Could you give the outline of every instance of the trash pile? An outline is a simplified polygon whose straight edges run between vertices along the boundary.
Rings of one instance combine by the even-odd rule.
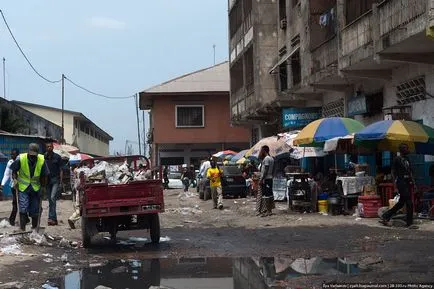
[[[127,162],[124,162],[122,165],[109,163],[105,161],[95,162],[95,166],[91,168],[85,167],[77,169],[77,173],[79,176],[82,171],[86,177],[86,181],[92,183],[103,183],[107,182],[109,184],[125,184],[131,181],[138,181],[150,179],[152,178],[152,174],[150,170],[144,171],[145,170],[134,171],[130,169]]]

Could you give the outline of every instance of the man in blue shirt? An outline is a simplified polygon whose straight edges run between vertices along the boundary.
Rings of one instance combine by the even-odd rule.
[[[52,143],[48,143],[46,146],[45,161],[48,167],[50,173],[48,178],[47,191],[48,196],[47,197],[49,202],[48,225],[51,226],[58,225],[57,217],[56,206],[58,195],[59,186],[63,181],[63,163],[62,158],[58,154],[53,151],[54,147]]]

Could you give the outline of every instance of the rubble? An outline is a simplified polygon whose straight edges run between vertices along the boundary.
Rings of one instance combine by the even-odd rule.
[[[87,181],[93,183],[102,183],[106,182],[109,184],[125,184],[131,181],[138,180],[146,180],[152,178],[152,174],[150,170],[144,171],[138,171],[134,172],[129,167],[126,161],[121,165],[117,164],[113,164],[105,161],[100,162],[95,162],[95,166],[91,168],[86,167],[80,168],[76,171],[79,175],[82,171],[85,176]]]
[[[3,228],[8,228],[12,227],[9,222],[8,220],[4,219],[1,221],[0,222],[0,228],[5,229]]]
[[[0,289],[20,289],[25,287],[24,283],[16,281],[14,282],[10,282],[2,284],[0,284]]]

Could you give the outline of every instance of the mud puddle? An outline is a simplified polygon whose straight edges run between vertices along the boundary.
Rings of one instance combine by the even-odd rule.
[[[327,277],[336,278],[340,276],[356,275],[361,272],[357,264],[346,259],[337,258],[327,259],[317,257],[308,259],[295,259],[284,257],[250,258],[201,258],[172,258],[137,260],[118,260],[92,264],[88,267],[80,270],[70,272],[64,277],[47,282],[44,286],[51,289],[55,288],[64,289],[91,289],[103,286],[114,289],[121,288],[133,289],[138,288],[155,289],[159,288],[182,289],[231,289],[254,288],[258,289],[273,288],[288,288],[289,284],[296,284],[313,288],[312,280],[321,277]]]

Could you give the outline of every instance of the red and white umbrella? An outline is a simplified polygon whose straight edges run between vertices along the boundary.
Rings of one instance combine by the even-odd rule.
[[[54,143],[53,146],[54,150],[63,151],[65,151],[72,154],[77,153],[80,151],[79,148],[76,147],[71,145],[63,144]]]

